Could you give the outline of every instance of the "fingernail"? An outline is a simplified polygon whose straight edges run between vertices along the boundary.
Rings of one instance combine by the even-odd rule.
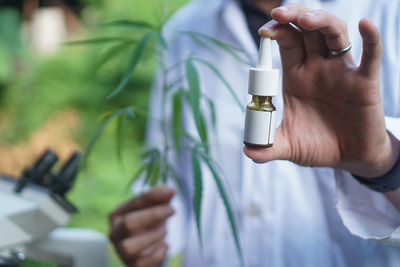
[[[313,12],[308,12],[310,13],[305,13],[304,16],[306,16],[312,19],[316,17],[316,14]]]
[[[173,214],[174,214],[174,209],[172,207],[168,206],[164,208],[163,211],[163,215],[165,216],[169,216]]]
[[[266,23],[262,26],[260,27],[260,31],[261,29],[266,30],[271,30],[271,28],[272,28],[279,23],[275,22],[277,21],[271,20],[270,21]]]
[[[270,21],[259,28],[258,33],[262,36],[272,38],[274,38],[275,33],[274,28],[274,27],[279,24],[276,21],[272,20]]]
[[[253,158],[253,162],[257,164],[262,164],[266,162],[255,160]]]
[[[174,194],[174,190],[171,187],[167,186],[160,186],[158,187],[157,187],[159,191],[158,194],[160,194],[164,196],[169,196]]]
[[[285,6],[280,6],[282,7],[275,8],[275,10],[285,13],[289,11],[289,9]]]

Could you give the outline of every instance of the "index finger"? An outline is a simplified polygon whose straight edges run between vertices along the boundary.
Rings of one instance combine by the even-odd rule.
[[[293,23],[301,29],[309,32],[314,31],[319,31],[324,37],[326,45],[329,50],[341,50],[347,47],[350,43],[347,30],[347,26],[345,22],[331,13],[320,9],[312,10],[299,4],[287,4],[281,7],[275,8],[271,13],[272,17],[280,23],[284,24]],[[347,53],[347,58],[351,54]]]
[[[111,212],[109,216],[110,220],[112,220],[116,217],[127,213],[133,211],[153,206],[153,205],[166,203],[170,202],[174,194],[174,190],[167,186],[158,186],[154,187],[148,191],[137,197],[133,198],[126,202],[121,204]]]
[[[318,9],[311,12],[305,13],[301,15],[298,20],[299,26],[309,31],[317,30],[323,34],[325,38],[328,48],[332,50],[339,50],[343,49],[348,46],[350,42],[348,35],[347,26],[345,22],[341,19],[330,13],[324,10]]]

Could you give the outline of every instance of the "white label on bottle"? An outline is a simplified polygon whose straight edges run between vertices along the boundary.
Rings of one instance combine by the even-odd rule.
[[[269,140],[269,144],[273,144],[274,142],[275,123],[276,119],[276,113],[274,110],[271,114],[271,122],[270,127]]]
[[[245,124],[244,137],[244,141],[251,144],[258,145],[264,145],[273,144],[274,137],[275,119],[275,112],[266,112],[247,109],[246,112]]]

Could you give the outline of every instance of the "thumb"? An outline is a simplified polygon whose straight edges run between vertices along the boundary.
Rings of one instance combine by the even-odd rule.
[[[365,76],[369,78],[379,78],[380,64],[381,57],[382,51],[382,44],[379,31],[370,19],[362,19],[359,24],[359,29],[361,36],[363,40],[363,51],[361,63],[358,70],[360,74]]]
[[[279,159],[282,160],[288,160],[290,153],[290,146],[287,137],[283,133],[283,132],[280,126],[276,131],[275,136],[275,140],[273,146],[269,148],[259,148],[247,146],[244,147],[244,151],[245,155],[257,163],[261,163]]]

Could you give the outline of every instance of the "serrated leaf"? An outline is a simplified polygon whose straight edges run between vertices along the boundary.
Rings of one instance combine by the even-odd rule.
[[[189,89],[188,94],[189,103],[191,107],[193,112],[193,116],[198,133],[203,143],[208,146],[207,126],[203,115],[200,108],[200,100],[201,96],[199,76],[197,70],[193,64],[191,56],[186,60],[185,67],[186,65],[186,70]]]
[[[210,114],[212,125],[214,132],[216,132],[217,128],[217,121],[215,105],[212,99],[207,98],[207,102],[209,106]]]
[[[223,76],[219,71],[218,69],[208,62],[202,59],[198,58],[194,58],[194,60],[203,64],[209,68],[221,81],[229,91],[232,96],[237,104],[244,113],[245,110],[240,100],[233,89],[229,83]]]
[[[194,147],[197,148],[201,148],[206,149],[206,145],[202,142],[201,142],[186,131],[183,131],[182,135],[186,137],[189,141],[191,141],[194,146],[189,147],[192,148]]]
[[[215,45],[225,51],[237,60],[250,66],[250,64],[248,60],[248,55],[244,53],[244,51],[240,49],[223,42],[211,37],[201,33],[196,33],[200,36],[206,40],[207,40]]]
[[[131,120],[135,118],[135,109],[133,107],[129,107],[125,109],[125,113],[127,117],[127,118],[131,119]]]
[[[185,75],[182,75],[180,76],[167,85],[166,86],[166,92],[168,92],[178,86],[181,86],[182,81],[185,79]],[[183,90],[181,87],[179,90],[183,91]],[[169,70],[172,68],[167,69]]]
[[[173,104],[172,102],[172,120],[173,126],[172,124],[173,138],[175,147],[179,150],[181,133],[182,131],[182,98],[180,90],[173,95],[172,100]]]
[[[163,161],[166,160],[164,157],[161,157],[162,160],[160,162],[161,176],[162,182],[165,186],[167,183],[169,175],[168,171],[166,167],[166,163]]]
[[[161,164],[161,155],[159,150],[157,149],[153,149],[155,150],[152,150],[148,164],[148,168],[147,175],[148,175],[145,180],[145,183],[150,185],[152,187],[158,184],[159,178],[160,178]]]
[[[240,49],[236,47],[229,44],[223,42],[210,36],[199,32],[187,31],[185,32],[191,35],[196,36],[197,36],[214,44],[219,47],[223,48],[225,50],[229,50],[236,51],[236,52],[244,54],[244,52]]]
[[[196,43],[201,47],[206,49],[214,53],[216,53],[216,51],[206,42],[205,42],[195,34],[193,33],[187,32],[183,32],[186,34]]]
[[[62,43],[65,45],[71,46],[76,45],[86,45],[101,44],[113,42],[134,42],[137,40],[128,38],[120,37],[102,37],[100,38],[96,38],[83,40],[73,41]]]
[[[117,155],[118,159],[122,166],[123,161],[122,158],[123,134],[123,131],[126,119],[126,115],[122,115],[118,117],[116,132],[116,137]]]
[[[197,70],[193,64],[192,60],[189,56],[185,63],[187,78],[189,89],[189,93],[188,95],[190,103],[193,109],[199,110],[199,104],[201,96],[199,76]]]
[[[154,156],[153,155],[158,153],[158,149],[156,148],[152,148],[145,150],[141,155],[141,159],[143,160],[152,159],[150,158]]]
[[[153,163],[152,166],[151,170],[152,170],[150,177],[150,186],[152,187],[158,184],[160,176],[161,165],[160,162],[159,158],[156,158]]]
[[[114,118],[125,115],[128,112],[133,112],[133,107],[125,107],[127,108],[123,108],[111,113],[106,116],[101,120],[100,125],[93,136],[92,137],[88,145],[85,150],[85,156],[84,165],[86,165],[88,159],[98,139],[105,128]],[[133,117],[134,117],[134,113],[133,113]]]
[[[101,24],[100,26],[111,27],[124,27],[136,29],[151,30],[155,30],[156,28],[151,24],[147,22],[138,20],[118,19],[120,20],[115,20],[113,21]]]
[[[104,52],[101,56],[94,64],[95,68],[99,69],[113,58],[119,54],[124,51],[135,42],[122,42],[120,43],[115,45],[110,48]]]
[[[161,153],[159,149],[157,148],[150,148],[142,153],[141,157],[142,161],[146,163],[147,165],[147,175],[144,182],[146,184],[153,186],[157,184],[160,176],[161,167],[160,163],[161,159]]]
[[[108,115],[101,121],[100,125],[93,136],[92,137],[85,151],[85,161],[84,165],[86,165],[88,157],[89,157],[98,139],[105,128],[114,118],[121,115],[124,111],[124,109],[120,109]]]
[[[118,95],[125,87],[131,78],[134,71],[143,54],[147,44],[149,40],[153,35],[150,33],[146,33],[140,40],[135,48],[131,57],[129,61],[129,63],[121,80],[117,86],[113,91],[107,98],[110,99]]]
[[[134,107],[127,107],[125,109],[124,107],[122,114],[118,117],[117,128],[116,138],[117,150],[117,155],[122,166],[122,156],[123,138],[123,128],[124,130],[126,124],[126,120],[129,119],[133,120],[135,117]]]
[[[234,58],[239,61],[249,66],[251,65],[249,61],[248,60],[248,56],[244,51],[229,44],[223,42],[214,38],[209,36],[202,33],[189,31],[184,31],[181,33],[188,35],[193,40],[198,43],[203,47],[214,52],[215,52],[215,50],[211,48],[211,50],[208,44],[209,43],[220,48],[229,54]]]
[[[143,163],[135,173],[127,186],[127,190],[129,190],[132,185],[141,175],[145,175],[145,172],[146,174],[148,168],[148,164],[147,163]]]
[[[202,245],[201,222],[201,208],[202,204],[203,188],[203,182],[202,177],[201,166],[196,154],[196,151],[193,151],[192,156],[192,166],[194,182],[194,189],[193,202],[195,214],[196,223],[197,227],[198,235],[200,241],[201,247]]]
[[[197,128],[200,138],[202,141],[204,145],[207,152],[208,152],[208,136],[206,122],[204,117],[202,113],[200,112],[199,111],[198,117],[196,123]]]
[[[167,174],[172,178],[177,186],[180,193],[183,193],[183,187],[178,175],[173,166],[167,162],[165,164],[166,171],[167,169]]]
[[[144,177],[144,181],[143,186],[148,185],[150,184],[152,177],[152,172],[154,163],[155,162],[151,161],[146,164],[146,176]]]
[[[156,33],[156,37],[157,43],[159,43],[163,49],[168,49],[168,46],[167,42],[164,37],[161,33]]]
[[[221,196],[227,215],[230,226],[234,239],[236,248],[239,258],[242,267],[243,265],[244,267],[244,261],[240,243],[238,232],[238,230],[232,208],[223,184],[218,172],[214,166],[214,164],[211,158],[204,154],[200,154],[203,160],[212,174],[213,179],[216,184],[220,196]]]

